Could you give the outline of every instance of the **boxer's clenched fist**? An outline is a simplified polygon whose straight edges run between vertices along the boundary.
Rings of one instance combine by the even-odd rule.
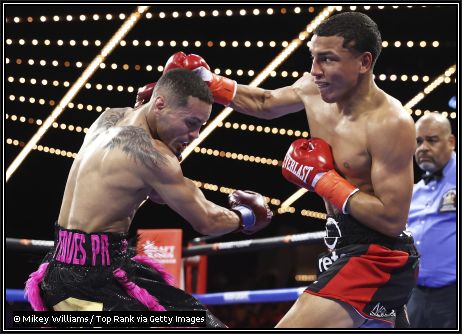
[[[273,214],[264,200],[263,195],[250,191],[237,190],[229,195],[229,202],[231,209],[237,213],[241,217],[241,222],[239,230],[246,234],[252,234],[266,227],[271,221]]]

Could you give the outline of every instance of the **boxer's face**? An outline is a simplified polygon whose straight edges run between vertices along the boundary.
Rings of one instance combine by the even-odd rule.
[[[434,172],[443,168],[450,159],[455,143],[454,136],[445,132],[443,127],[437,122],[429,120],[425,120],[417,125],[416,129],[417,139],[416,137],[417,145],[415,156],[416,162],[423,171]]]
[[[159,137],[172,151],[176,156],[180,156],[181,152],[195,139],[199,136],[199,132],[202,126],[206,123],[210,116],[212,106],[195,97],[189,96],[187,105],[182,107],[173,106],[169,108],[168,103],[166,106],[161,112],[157,122],[157,133]]]
[[[312,57],[312,62],[311,73],[324,101],[330,103],[337,102],[348,97],[352,90],[357,84],[361,74],[366,72],[371,67],[364,68],[364,57],[366,53],[370,56],[369,52],[360,54],[343,47],[344,37],[334,36],[320,36],[314,35],[311,41],[310,49]]]

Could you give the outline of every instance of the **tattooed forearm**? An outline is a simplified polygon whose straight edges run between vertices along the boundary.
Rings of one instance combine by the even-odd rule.
[[[100,117],[97,121],[97,127],[107,129],[114,126],[119,120],[123,118],[128,108],[116,108],[114,109],[110,109],[105,111]]]
[[[155,166],[159,166],[159,163],[165,162],[165,158],[153,148],[150,137],[142,128],[131,126],[121,127],[120,132],[105,146],[111,149],[119,147],[126,153],[137,161],[139,161],[149,168]]]

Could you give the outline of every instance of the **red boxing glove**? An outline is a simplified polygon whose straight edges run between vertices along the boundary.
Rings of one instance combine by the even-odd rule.
[[[186,54],[183,52],[178,52],[174,54],[167,60],[165,67],[164,65],[164,69],[163,73],[165,73],[172,69],[179,68],[185,68],[184,63],[184,62],[186,58]]]
[[[173,69],[178,68],[184,68],[192,70],[201,67],[209,68],[205,61],[202,57],[193,54],[187,55],[182,52],[177,52],[170,57],[167,61],[164,67],[163,74]],[[139,88],[136,99],[135,108],[149,101],[156,83],[150,83],[141,88]]]
[[[210,71],[210,68],[203,58],[197,55],[193,54],[186,55],[184,52],[178,52],[174,54],[167,60],[163,73],[167,72],[172,69],[179,68],[183,68],[191,70],[194,70],[200,67],[204,67]]]
[[[191,70],[194,70],[200,67],[204,67],[208,70],[211,70],[209,66],[201,56],[194,54],[190,54],[188,55],[187,55],[183,62],[184,68]]]
[[[266,227],[271,221],[273,214],[264,200],[263,195],[250,191],[245,191],[237,190],[229,195],[229,202],[231,209],[237,213],[241,219],[240,225],[238,231],[241,231],[246,234],[252,234]]]
[[[169,58],[165,67],[164,72],[165,72],[174,68],[185,68],[195,72],[205,81],[206,81],[213,95],[215,102],[226,106],[230,104],[236,94],[237,86],[236,82],[225,77],[212,73],[209,66],[201,56],[194,54],[187,55],[182,52],[177,52]]]
[[[237,86],[236,82],[225,77],[212,73],[209,66],[202,57],[195,54],[191,54],[187,55],[183,52],[177,52],[170,57],[167,61],[163,73],[165,73],[176,68],[183,68],[191,70],[198,74],[204,81],[206,81],[213,95],[215,102],[226,106],[230,104],[236,94]],[[152,94],[155,83],[151,83],[139,89],[135,106],[135,108],[147,102]],[[149,91],[148,86],[153,85]],[[143,95],[139,97],[138,95]]]
[[[298,139],[292,143],[286,155],[282,165],[282,173],[287,180],[299,186],[315,192],[326,199],[344,213],[346,213],[346,205],[350,197],[359,190],[342,177],[335,171],[333,158],[330,147],[325,141],[319,138],[313,138],[311,139]]]
[[[154,82],[146,85],[145,86],[138,89],[136,98],[136,102],[134,106],[136,108],[144,104],[149,101],[152,95],[156,82]]]
[[[216,102],[225,106],[228,106],[232,101],[236,95],[237,85],[236,81],[230,79],[213,73],[207,67],[201,66],[193,70],[193,71],[200,76],[202,80],[206,81],[211,91],[215,101]]]

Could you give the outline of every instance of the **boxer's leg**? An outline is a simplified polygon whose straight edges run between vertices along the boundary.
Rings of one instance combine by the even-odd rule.
[[[101,303],[90,301],[83,300],[71,297],[64,300],[53,306],[53,310],[58,311],[102,311],[103,309],[103,303]]]
[[[303,293],[288,312],[275,327],[280,328],[357,328],[366,320],[356,312],[350,305],[340,302],[306,293]]]

